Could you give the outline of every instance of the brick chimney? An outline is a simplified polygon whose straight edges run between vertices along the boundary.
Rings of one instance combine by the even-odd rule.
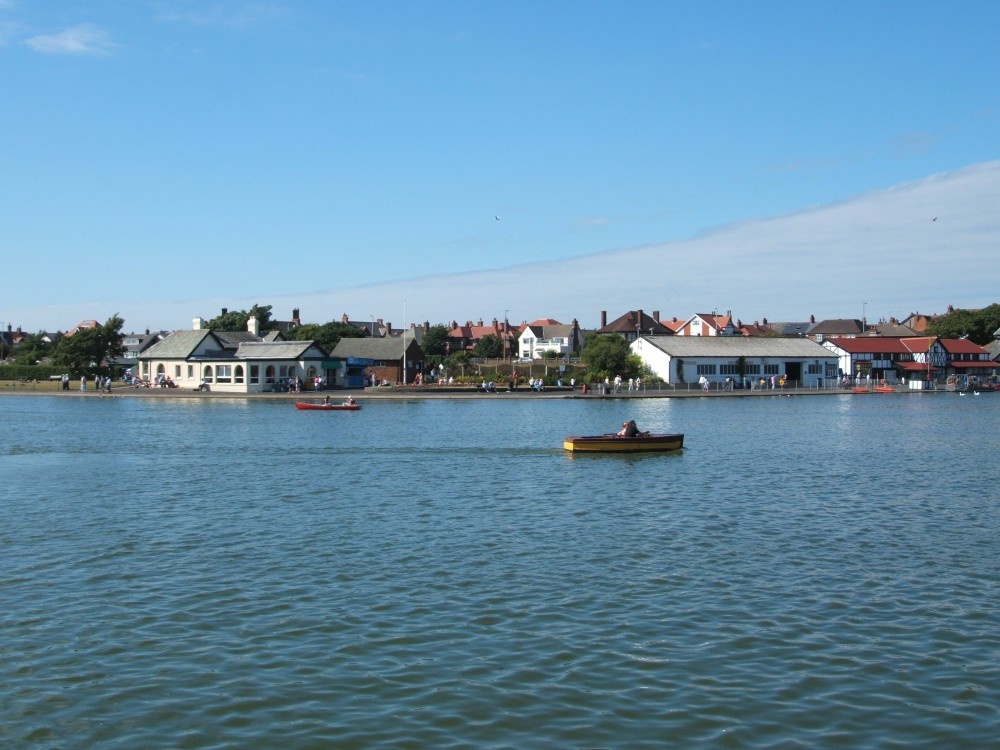
[[[600,313],[600,321],[601,323],[600,328],[603,328],[607,326],[607,313],[604,309]]]

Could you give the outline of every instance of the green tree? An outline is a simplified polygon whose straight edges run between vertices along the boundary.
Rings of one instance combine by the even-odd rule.
[[[256,317],[259,325],[259,330],[264,331],[269,329],[271,322],[271,305],[262,305],[254,304],[250,310],[229,311],[208,321],[207,325],[209,329],[221,331],[247,331],[247,323],[250,317]]]
[[[641,369],[641,358],[631,354],[628,341],[617,335],[600,335],[589,338],[582,351],[581,355],[586,367],[587,376],[592,380],[602,380],[606,377],[612,378],[620,374],[623,378],[634,377]]]
[[[28,334],[10,354],[10,362],[20,365],[34,365],[50,355],[53,345],[47,339],[49,338],[45,332],[41,331],[34,334]]]
[[[451,355],[445,360],[446,368],[449,373],[453,371],[458,368],[463,376],[465,373],[465,369],[470,363],[470,359],[469,354],[465,351],[460,351]]]
[[[486,358],[501,358],[503,351],[503,347],[501,339],[497,336],[493,334],[487,334],[479,339],[473,347],[473,355],[477,357]]]
[[[423,338],[420,343],[422,351],[428,356],[445,355],[447,351],[447,345],[449,329],[443,325],[436,325],[430,327],[424,334]]]
[[[364,338],[366,333],[353,326],[337,321],[332,321],[325,324],[304,324],[284,334],[287,339],[301,341],[312,340],[327,352],[331,352],[342,338]]]
[[[110,358],[120,357],[124,353],[123,338],[121,331],[125,321],[116,313],[103,324],[93,328],[76,330],[73,334],[63,336],[53,349],[51,357],[54,364],[68,367],[76,371],[105,367]]]
[[[984,346],[992,341],[994,332],[1000,328],[1000,304],[995,303],[980,310],[968,310],[958,309],[931,320],[928,324],[927,334],[944,338],[967,338],[980,346]]]

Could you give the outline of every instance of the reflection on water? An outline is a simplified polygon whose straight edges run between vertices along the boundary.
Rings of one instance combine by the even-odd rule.
[[[298,413],[288,403],[224,400],[2,398],[0,408],[7,434],[0,461],[5,490],[0,506],[0,691],[4,696],[0,743],[15,747],[75,747],[116,743],[123,747],[454,745],[643,747],[696,743],[754,747],[836,744],[843,746],[987,746],[995,740],[995,706],[1000,704],[997,505],[992,492],[1000,399],[929,395],[633,401],[511,400],[373,402],[357,413]],[[560,449],[565,434],[603,433],[631,417],[647,430],[686,433],[684,452],[661,455],[573,455]]]

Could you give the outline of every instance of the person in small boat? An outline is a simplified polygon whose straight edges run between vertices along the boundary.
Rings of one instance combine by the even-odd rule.
[[[640,431],[637,426],[635,420],[629,420],[624,422],[621,430],[615,435],[619,437],[649,437],[650,433],[647,431]]]
[[[640,433],[637,427],[635,420],[629,420],[624,422],[621,430],[616,435],[620,437],[634,437],[639,435]]]
[[[355,399],[352,397],[347,397],[349,398],[345,401],[346,405],[351,406],[355,404]]]
[[[324,405],[329,405],[330,403],[330,398],[327,394],[324,399]]]

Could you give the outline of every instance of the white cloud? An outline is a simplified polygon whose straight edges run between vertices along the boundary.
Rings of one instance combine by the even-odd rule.
[[[101,56],[109,54],[116,46],[111,42],[107,32],[97,26],[88,23],[84,23],[53,34],[45,35],[37,35],[27,39],[26,44],[37,52],[48,54],[68,54],[75,55],[79,54]]]
[[[548,317],[596,328],[603,310],[612,319],[629,310],[660,311],[663,318],[727,309],[742,320],[801,321],[810,318],[861,317],[863,304],[869,320],[912,313],[945,313],[947,306],[974,308],[1000,301],[1000,265],[995,261],[1000,245],[1000,160],[865,194],[843,202],[783,216],[736,224],[686,240],[608,252],[573,259],[525,264],[508,268],[284,295],[174,302],[151,299],[139,303],[12,309],[13,318],[34,328],[65,329],[88,317],[103,320],[118,311],[130,329],[189,327],[194,316],[213,317],[221,308],[246,309],[256,303],[272,305],[276,318],[287,320],[296,307],[309,322],[326,322],[346,314],[357,321],[376,316],[395,325],[502,318],[505,308],[514,322]]]

